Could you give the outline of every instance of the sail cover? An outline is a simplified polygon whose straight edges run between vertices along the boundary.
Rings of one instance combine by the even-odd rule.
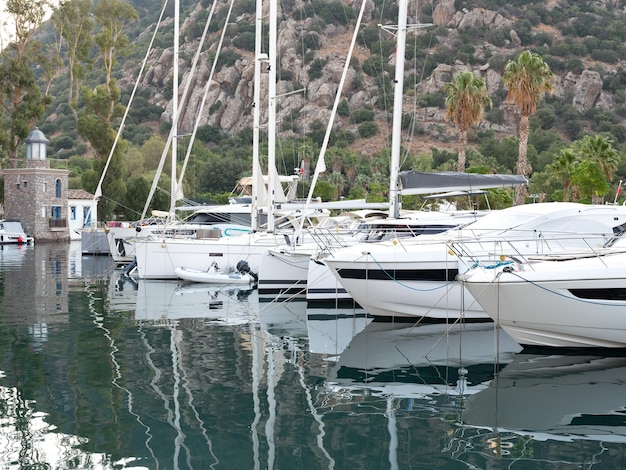
[[[482,189],[501,188],[528,185],[528,179],[522,175],[500,174],[482,174],[458,172],[433,172],[403,171],[399,173],[402,186],[401,195],[424,194],[430,194],[442,192],[457,191],[472,191]]]

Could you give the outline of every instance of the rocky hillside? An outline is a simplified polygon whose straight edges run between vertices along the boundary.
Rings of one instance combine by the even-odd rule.
[[[523,6],[505,5],[498,1],[435,0],[429,3],[420,2],[420,13],[409,12],[409,23],[430,22],[433,26],[408,33],[407,50],[415,50],[414,58],[406,60],[404,112],[415,117],[423,146],[455,147],[456,130],[445,118],[442,89],[458,70],[470,69],[483,76],[496,106],[479,126],[502,135],[516,135],[516,111],[503,102],[502,72],[506,61],[528,47],[541,54],[557,75],[553,99],[570,106],[583,117],[591,110],[605,111],[615,117],[613,124],[623,125],[624,93],[626,89],[624,40],[618,35],[612,42],[618,44],[614,54],[604,56],[597,51],[611,45],[611,38],[593,36],[599,26],[626,21],[626,8],[617,1],[580,2],[557,0],[542,2],[524,2]],[[327,123],[349,47],[360,2],[349,0],[343,2],[344,10],[353,14],[345,24],[321,19],[316,15],[297,20],[299,12],[309,11],[306,2],[280,2],[291,6],[290,10],[282,12],[278,37],[279,71],[279,120],[282,135],[308,133],[316,123]],[[373,153],[386,145],[392,98],[389,94],[395,56],[389,46],[395,38],[381,30],[374,40],[365,38],[380,22],[390,23],[381,13],[381,1],[367,0],[363,24],[343,92],[348,111],[340,114],[335,125],[335,132],[351,132],[358,137],[353,147]],[[229,134],[234,134],[252,126],[254,60],[252,51],[241,46],[240,34],[253,30],[254,12],[243,11],[231,20],[221,54],[233,62],[220,67],[211,85],[200,121]],[[196,74],[191,77],[188,71],[199,40],[189,39],[207,15],[203,4],[197,3],[188,12],[181,29],[182,38],[180,67],[191,84],[191,94],[181,118],[182,132],[190,132],[196,118],[221,31],[215,30]],[[171,113],[171,93],[169,89],[173,53],[171,48],[156,48],[151,52],[149,69],[141,81],[142,88],[150,91],[150,100],[165,109],[161,119],[169,121]],[[353,113],[372,109],[379,133],[372,137],[359,140],[359,123]],[[127,62],[122,69],[122,85],[128,88],[135,82],[138,65]],[[318,1],[315,6],[335,3]],[[381,51],[381,61],[372,60]],[[219,7],[225,16],[225,3]],[[614,85],[607,91],[607,80]]]

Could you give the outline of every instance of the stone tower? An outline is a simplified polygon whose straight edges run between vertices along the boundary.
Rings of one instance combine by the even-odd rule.
[[[4,169],[4,205],[6,218],[19,219],[26,233],[33,236],[36,242],[46,241],[69,240],[68,215],[68,180],[69,170],[51,169],[47,156],[47,145],[49,141],[39,129],[35,128],[24,141],[26,148],[26,158],[23,168]]]

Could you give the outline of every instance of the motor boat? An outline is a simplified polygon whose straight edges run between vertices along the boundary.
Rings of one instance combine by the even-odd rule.
[[[425,317],[441,319],[459,318],[488,321],[490,317],[467,289],[455,278],[478,264],[494,269],[507,256],[519,257],[534,255],[560,254],[600,247],[621,231],[626,220],[626,207],[607,205],[589,205],[574,203],[540,203],[517,206],[491,212],[471,224],[436,235],[424,235],[410,239],[397,239],[371,244],[361,244],[338,250],[319,260],[331,268],[332,273],[357,303],[372,315],[391,317]]]
[[[490,270],[478,266],[459,278],[461,282],[492,319],[521,345],[534,347],[571,348],[626,348],[626,276],[624,269],[626,262],[626,240],[624,236],[618,236],[613,244],[600,249],[582,251],[577,253],[519,259],[508,259],[508,264]]]
[[[33,237],[29,236],[25,233],[21,223],[19,220],[11,219],[0,220],[0,244],[25,244],[33,242]]]

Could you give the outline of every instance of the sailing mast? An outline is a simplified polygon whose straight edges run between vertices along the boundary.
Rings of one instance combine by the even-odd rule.
[[[389,31],[393,29],[397,29],[397,36],[395,73],[394,82],[394,103],[392,119],[392,133],[389,200],[389,218],[398,218],[400,210],[400,181],[399,177],[400,169],[401,135],[402,108],[403,98],[404,76],[404,69],[406,38],[406,33],[409,28],[414,29],[432,26],[429,24],[423,24],[407,25],[407,0],[399,0],[398,23],[396,27],[388,26],[381,26],[382,29]]]
[[[259,198],[260,190],[263,186],[262,173],[260,166],[259,155],[260,125],[260,98],[261,76],[260,72],[261,66],[262,24],[263,26],[262,9],[262,0],[256,0],[256,8],[255,47],[255,54],[253,94],[253,151],[252,174],[252,188],[251,227],[254,232],[259,228]]]
[[[179,77],[178,67],[179,55],[179,20],[180,4],[179,0],[175,0],[174,5],[175,10],[174,27],[173,73],[173,86],[172,109],[172,123],[173,133],[171,153],[172,164],[171,169],[171,189],[170,200],[171,198],[170,210],[168,213],[168,220],[172,221],[175,217],[173,207],[174,209],[177,193],[177,184],[176,175],[178,127],[178,122],[179,118],[178,111],[178,99]]]
[[[269,15],[269,52],[268,97],[269,101],[268,124],[268,190],[269,194],[268,209],[268,224],[267,229],[270,233],[274,231],[275,225],[274,215],[276,199],[275,188],[277,175],[275,169],[276,133],[276,105],[277,51],[277,28],[278,2],[270,0]]]

